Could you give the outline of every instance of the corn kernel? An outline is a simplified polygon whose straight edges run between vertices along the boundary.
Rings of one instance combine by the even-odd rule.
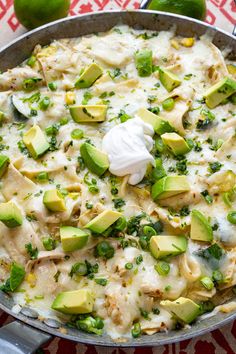
[[[69,105],[75,104],[75,93],[71,91],[68,91],[66,94],[66,104]]]
[[[183,38],[180,42],[182,46],[187,47],[192,47],[194,45],[195,41],[195,39],[193,38]]]
[[[48,57],[54,54],[55,54],[56,50],[56,48],[51,46],[43,48],[42,48],[40,52],[38,53],[37,54],[37,58]]]
[[[233,75],[236,75],[236,65],[232,64],[227,64],[227,68],[229,73]]]
[[[76,200],[79,196],[80,193],[74,192],[72,192],[68,194],[68,197],[74,200]]]
[[[177,51],[180,47],[178,41],[174,39],[173,38],[170,42],[172,47],[176,49]]]
[[[35,287],[36,283],[36,279],[37,281],[35,274],[33,273],[29,273],[26,277],[26,281],[30,286],[31,288]]]

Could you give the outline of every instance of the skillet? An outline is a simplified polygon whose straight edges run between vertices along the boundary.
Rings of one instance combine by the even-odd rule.
[[[46,45],[55,39],[76,37],[98,32],[107,31],[115,25],[122,23],[138,29],[161,30],[168,30],[175,24],[177,34],[187,37],[199,36],[203,35],[207,30],[213,36],[213,43],[221,49],[227,46],[232,49],[228,55],[235,60],[236,56],[236,40],[234,36],[200,21],[187,18],[183,16],[160,12],[144,11],[138,11],[120,11],[100,12],[63,19],[44,26],[25,34],[0,50],[0,70],[3,71],[16,66],[29,57],[33,49],[36,44]],[[114,342],[108,335],[98,336],[86,333],[67,327],[63,324],[49,318],[44,319],[44,321],[40,320],[37,312],[29,308],[22,308],[20,313],[16,314],[12,311],[13,301],[9,296],[0,291],[0,308],[18,320],[11,323],[0,329],[0,353],[11,354],[33,354],[38,347],[55,336],[86,344],[115,347],[142,347],[163,345],[188,339],[193,337],[202,335],[236,319],[236,313],[219,313],[216,315],[197,322],[189,328],[176,331],[171,331],[167,333],[160,333],[150,336],[143,336],[137,339],[130,339],[126,342]]]

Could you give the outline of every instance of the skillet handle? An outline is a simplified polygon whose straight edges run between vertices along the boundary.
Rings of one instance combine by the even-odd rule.
[[[150,2],[150,0],[142,0],[142,1],[139,8],[142,9],[147,9],[148,6]]]
[[[33,354],[40,346],[49,341],[52,337],[48,334],[42,332],[25,324],[16,321],[8,324],[0,328],[0,353],[7,354]]]

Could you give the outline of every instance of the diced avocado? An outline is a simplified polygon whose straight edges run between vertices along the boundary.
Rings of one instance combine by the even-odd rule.
[[[214,108],[231,95],[236,92],[236,81],[228,77],[225,77],[225,78],[221,80],[217,83],[208,89],[203,96],[205,100],[206,104],[209,108]]]
[[[191,213],[191,228],[190,235],[191,239],[198,241],[212,242],[213,238],[213,232],[212,228],[207,219],[200,211],[194,209]]]
[[[157,236],[156,235],[151,237],[150,242],[150,250],[152,255],[157,259],[166,258],[164,257],[171,256],[175,256],[180,254],[186,251],[187,247],[187,239],[183,236],[165,236],[167,235]]]
[[[179,319],[188,324],[194,321],[200,314],[200,306],[190,299],[188,298],[181,297],[174,301],[164,300],[160,302],[161,306],[162,306],[167,310],[171,312]]]
[[[60,192],[56,189],[52,189],[54,190],[49,190],[45,191],[43,198],[43,202],[47,209],[51,211],[58,212],[67,210],[66,209],[66,207],[64,198]]]
[[[9,202],[0,204],[0,221],[1,221],[9,228],[14,228],[18,226],[21,226],[23,221],[22,215],[20,210],[14,202],[9,201]]]
[[[227,68],[229,73],[233,75],[236,75],[236,65],[234,64],[227,64]]]
[[[79,78],[75,84],[75,87],[78,88],[88,88],[93,85],[94,82],[101,76],[103,72],[100,66],[95,63],[93,63],[87,67]]]
[[[175,88],[179,86],[180,86],[181,82],[182,81],[178,78],[179,77],[168,70],[164,69],[165,68],[160,68],[159,70],[159,74],[160,80],[162,84],[166,89],[169,93],[170,92]]]
[[[60,236],[63,250],[66,252],[72,252],[79,249],[83,248],[86,244],[88,240],[89,234],[82,230],[76,227],[68,226],[64,226],[60,227]]]
[[[172,151],[174,155],[178,156],[179,155],[183,155],[187,153],[191,150],[185,139],[176,133],[166,133],[162,135],[161,136],[162,140],[165,145]]]
[[[157,181],[152,187],[152,192],[151,190],[152,198],[155,200],[159,200],[168,198],[190,190],[190,187],[186,176],[167,176]]]
[[[50,147],[43,132],[42,131],[39,126],[35,125],[26,132],[23,136],[23,141],[31,155],[34,159],[36,159],[44,154],[49,148]]]
[[[78,123],[87,123],[102,122],[106,120],[107,105],[79,105],[75,106],[71,106],[70,109],[70,113],[74,121]]]
[[[135,65],[138,72],[138,75],[141,77],[146,77],[151,75],[152,73],[152,66],[153,68],[152,61],[152,51],[148,49],[144,49],[137,51],[134,56],[135,61]]]
[[[109,162],[107,154],[99,150],[95,147],[92,145],[88,143],[83,143],[80,147],[80,152],[85,164],[90,171],[100,176],[105,173],[109,166]]]
[[[92,232],[100,234],[104,232],[106,230],[122,216],[123,215],[119,212],[114,211],[110,210],[105,210],[93,219],[86,225],[84,227],[91,230]]]
[[[88,289],[80,289],[78,290],[72,291],[68,291],[59,293],[53,302],[51,307],[52,309],[60,312],[66,314],[84,314],[89,313],[93,311],[94,300],[91,291]]]
[[[10,161],[9,157],[4,155],[0,155],[0,178],[4,175],[7,169],[10,162]]]
[[[161,135],[167,132],[172,132],[175,130],[174,129],[170,124],[169,122],[162,119],[157,115],[144,108],[140,108],[137,113],[138,116],[146,123],[150,124],[153,128],[156,134]]]

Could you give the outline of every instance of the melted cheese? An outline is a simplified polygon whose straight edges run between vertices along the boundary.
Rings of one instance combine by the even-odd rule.
[[[52,302],[59,292],[87,287],[95,294],[95,312],[104,319],[106,332],[115,339],[129,336],[133,322],[138,320],[144,333],[150,334],[173,328],[175,322],[170,314],[160,306],[160,299],[174,300],[181,296],[188,296],[196,301],[217,297],[217,289],[208,293],[196,278],[199,273],[203,276],[212,276],[212,264],[198,255],[199,250],[208,246],[189,240],[185,257],[178,256],[170,258],[170,273],[166,276],[160,276],[154,267],[157,262],[148,251],[141,250],[137,233],[123,235],[129,246],[122,249],[119,238],[111,237],[107,239],[115,250],[114,257],[106,261],[94,257],[93,249],[101,238],[90,237],[88,244],[82,249],[69,254],[69,259],[61,258],[63,253],[59,239],[58,227],[63,224],[82,227],[105,209],[115,209],[114,199],[122,198],[125,203],[120,210],[127,219],[145,213],[140,225],[161,220],[166,234],[175,235],[184,234],[189,237],[190,215],[182,216],[181,208],[198,209],[208,217],[212,225],[216,223],[214,238],[226,252],[217,265],[229,282],[223,285],[229,287],[236,284],[235,269],[236,226],[227,221],[227,212],[236,208],[236,200],[232,202],[232,208],[227,207],[222,199],[222,192],[217,184],[218,176],[210,173],[209,163],[218,162],[222,164],[220,172],[236,171],[235,146],[235,106],[230,102],[210,110],[216,118],[208,128],[200,131],[196,129],[197,122],[208,109],[202,101],[203,91],[227,73],[223,56],[207,36],[197,40],[191,48],[180,46],[178,51],[171,46],[171,39],[180,40],[172,31],[155,33],[148,31],[144,32],[121,26],[108,32],[81,38],[56,41],[46,48],[36,47],[34,53],[38,61],[32,69],[25,63],[0,75],[0,110],[4,112],[5,118],[1,128],[1,151],[11,159],[11,164],[1,181],[0,200],[4,202],[13,199],[21,209],[24,219],[22,227],[11,230],[0,224],[0,257],[10,262],[18,262],[26,266],[27,274],[33,272],[35,281],[33,285],[25,280],[20,287],[24,291],[13,294],[16,303],[22,306],[28,304],[38,310],[42,316],[68,318],[50,310]],[[151,199],[146,170],[158,155],[153,148],[153,132],[150,126],[137,122],[136,113],[141,108],[160,107],[160,116],[171,123],[185,139],[192,139],[195,146],[186,156],[186,171],[172,154],[162,153],[163,165],[168,175],[187,173],[191,189],[189,193],[167,199],[159,205]],[[134,53],[141,49],[150,49],[153,53],[153,65],[166,67],[181,78],[182,85],[169,94],[161,84],[157,71],[148,77],[139,77],[135,66]],[[110,171],[119,177],[112,176],[108,173],[101,179],[81,167],[78,162],[80,146],[87,138],[98,148],[107,151],[110,161]],[[19,149],[22,134],[36,123],[43,130],[54,124],[55,137],[47,136],[52,148],[40,159],[34,160],[27,155],[25,149]],[[87,99],[88,104],[108,104],[106,121],[98,124],[78,124],[71,119],[66,102],[66,93],[72,89],[76,104],[81,105]],[[61,213],[48,212],[43,203],[43,192],[54,187],[68,192],[65,198],[67,210]],[[103,69],[103,75],[88,89],[74,89],[79,73],[92,62],[98,63]],[[108,283],[103,287],[87,277],[69,277],[72,265],[87,260],[92,264],[99,263],[99,270],[93,277],[107,279]],[[45,251],[41,240],[48,234],[58,241],[55,251]],[[11,98],[14,94],[22,113],[29,117],[21,124],[16,119]],[[41,78],[33,92],[25,92],[22,88],[23,79]],[[39,249],[39,260],[32,261],[24,248],[28,242]],[[175,98],[175,106],[172,111],[164,111],[161,104],[168,97]],[[51,104],[47,110],[41,110],[38,103],[45,97],[49,97]],[[71,133],[75,129],[83,129],[84,137],[79,140],[72,139]],[[200,194],[207,189],[213,198],[213,204],[208,204]],[[36,178],[39,172],[48,172],[49,180],[42,183]],[[99,193],[90,193],[89,188],[92,179],[96,180]],[[121,123],[119,118],[124,112],[132,118],[125,123]],[[212,147],[219,139],[223,139],[224,143],[216,152]],[[187,275],[192,264],[196,266],[195,277]],[[50,91],[47,85],[52,82],[56,83],[57,91]],[[9,276],[4,269],[0,273],[2,282]],[[149,312],[149,321],[141,315],[140,309]],[[133,263],[132,270],[126,270],[125,263]],[[67,117],[69,122],[65,125],[60,124],[61,119]],[[152,313],[153,307],[161,310],[159,315]],[[136,260],[140,255],[144,259],[139,265]],[[38,94],[39,100],[31,101],[34,94]],[[129,185],[140,183],[134,187]]]

